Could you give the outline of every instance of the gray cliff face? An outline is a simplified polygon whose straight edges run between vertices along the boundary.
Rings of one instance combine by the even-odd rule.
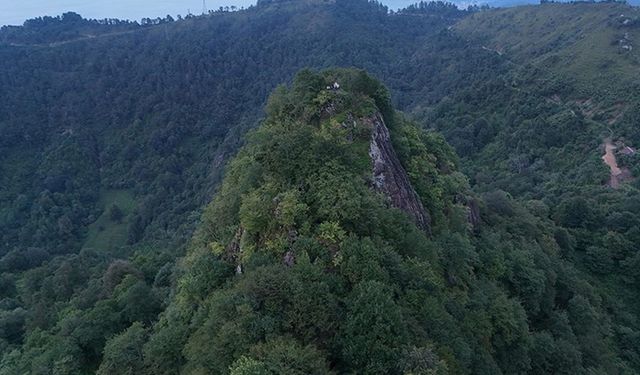
[[[371,128],[371,137],[369,154],[372,160],[373,172],[373,186],[375,190],[384,194],[391,205],[407,213],[414,221],[418,227],[427,233],[430,233],[430,217],[424,208],[420,199],[410,182],[407,174],[400,162],[396,154],[391,142],[389,131],[381,115],[377,112],[376,114],[364,120],[365,124]]]

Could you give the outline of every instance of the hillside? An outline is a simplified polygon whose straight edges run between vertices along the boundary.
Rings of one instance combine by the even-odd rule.
[[[46,27],[34,45],[0,46],[0,251],[4,333],[0,345],[6,362],[21,359],[32,363],[31,373],[49,373],[53,363],[71,355],[68,372],[90,371],[98,367],[106,339],[136,321],[151,322],[164,307],[173,289],[172,273],[201,216],[201,210],[214,192],[228,158],[235,153],[245,132],[258,122],[268,94],[302,67],[357,66],[369,69],[397,88],[394,100],[404,108],[436,100],[466,83],[466,77],[492,74],[490,53],[476,56],[465,41],[442,31],[465,13],[440,3],[407,16],[390,17],[385,7],[365,1],[343,1],[307,4],[293,1],[142,28],[134,32],[57,43],[60,34],[49,35]],[[142,312],[123,314],[129,303],[112,293],[125,271],[133,269],[140,279],[122,290],[132,294],[130,302],[143,298],[151,304]],[[115,205],[125,216],[112,220],[110,212]],[[438,54],[442,48],[451,48],[452,54]],[[42,46],[40,39],[55,43]],[[42,353],[37,361],[30,353]],[[22,34],[10,28],[11,35]]]
[[[639,104],[636,87],[638,64],[634,49],[621,48],[633,40],[636,9],[620,4],[543,4],[543,6],[481,12],[464,19],[454,27],[459,33],[493,51],[510,65],[509,72],[497,80],[465,89],[423,114],[424,121],[443,133],[462,157],[461,168],[470,175],[475,191],[503,190],[530,205],[544,204],[545,215],[567,230],[571,239],[564,247],[563,257],[572,262],[586,279],[604,294],[617,323],[627,327],[637,325],[638,304],[636,299],[638,254],[633,250],[639,223],[637,214],[639,166],[635,148],[639,142],[636,115]],[[625,44],[615,38],[628,32]],[[617,328],[620,337],[627,337],[622,328]]]
[[[635,45],[640,33],[640,12],[638,8],[618,3],[588,3],[558,4],[551,3],[538,6],[530,6],[476,13],[456,24],[456,30],[509,60],[514,65],[513,70],[522,74],[535,68],[536,80],[529,83],[535,88],[543,88],[550,100],[574,106],[587,117],[603,121],[630,132],[631,125],[621,123],[629,121],[625,116],[628,112],[637,112],[640,64],[640,49]],[[630,134],[636,143],[640,140],[636,134]]]
[[[379,3],[362,0],[310,1],[264,1],[249,9],[178,20],[150,20],[143,25],[82,20],[73,13],[0,30],[0,374],[174,373],[370,373],[495,374],[502,373],[631,374],[640,371],[638,304],[640,220],[637,108],[636,8],[618,4],[551,4],[503,9],[461,11],[445,3],[425,3],[393,13]],[[603,155],[623,177],[613,180]],[[350,66],[364,70],[323,69]]]
[[[560,259],[561,248],[553,238],[558,228],[496,191],[483,203],[471,194],[465,177],[456,171],[452,152],[436,134],[422,131],[391,108],[385,89],[363,72],[331,70],[320,74],[302,71],[289,88],[280,88],[270,97],[265,120],[231,164],[219,193],[205,212],[203,222],[181,267],[177,293],[147,341],[136,350],[144,355],[128,361],[153,374],[196,373],[268,374],[291,373],[445,373],[478,374],[545,372],[571,373],[632,371],[621,359],[606,322],[609,318],[594,290],[586,287],[570,264]],[[409,183],[402,188],[416,192],[432,221],[427,229],[414,211],[398,205],[391,187],[406,173]],[[100,368],[124,369],[122,344],[107,345],[110,354]],[[468,214],[479,209],[477,221]],[[333,82],[341,84],[339,89],[330,88]]]
[[[57,17],[47,16],[28,20],[21,26],[5,26],[0,29],[0,43],[13,46],[55,46],[87,39],[132,33],[140,30],[141,26],[137,23],[115,19],[95,20],[88,20],[73,12],[69,12]]]
[[[192,19],[145,29],[129,34],[82,40],[55,46],[1,47],[1,131],[2,169],[16,167],[28,174],[23,176],[8,169],[3,174],[0,201],[14,201],[18,194],[24,195],[25,206],[4,209],[11,220],[1,223],[3,238],[0,254],[5,254],[19,243],[22,247],[64,242],[66,247],[78,248],[86,224],[100,213],[95,211],[101,189],[119,189],[136,193],[139,204],[130,242],[137,243],[149,227],[153,240],[167,241],[178,228],[190,224],[189,215],[203,203],[215,184],[226,156],[234,151],[242,133],[259,119],[261,106],[271,90],[305,66],[359,66],[375,72],[401,88],[396,100],[407,107],[416,102],[411,92],[421,92],[420,97],[433,102],[454,88],[446,71],[465,69],[469,75],[475,68],[427,51],[414,55],[429,35],[436,35],[457,17],[387,17],[384,9],[366,3],[340,2],[299,7],[263,6],[241,12]],[[59,194],[57,206],[63,207],[75,200],[77,208],[73,212],[60,208],[52,217],[32,204],[34,197],[45,191]],[[66,215],[72,224],[67,237],[55,234],[55,230],[32,236],[38,229],[32,226],[43,214],[51,224]],[[461,50],[462,41],[444,34],[431,49],[447,45],[474,60],[472,54]],[[71,191],[64,186],[71,180],[80,181]],[[422,71],[421,79],[411,80],[404,78]],[[366,35],[382,36],[365,44]],[[26,145],[30,149],[27,155],[21,153]],[[194,153],[195,148],[209,151]]]

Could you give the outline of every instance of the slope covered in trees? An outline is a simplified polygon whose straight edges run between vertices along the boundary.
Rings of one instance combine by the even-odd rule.
[[[476,191],[504,190],[520,200],[542,203],[547,215],[567,231],[562,253],[604,297],[602,302],[612,314],[612,331],[628,346],[638,346],[637,337],[627,329],[637,330],[640,307],[637,302],[639,257],[636,249],[640,221],[637,215],[639,162],[635,149],[638,144],[637,110],[640,100],[637,94],[637,71],[640,66],[634,48],[629,48],[636,32],[637,9],[620,4],[546,4],[539,7],[526,7],[517,12],[506,10],[476,14],[455,26],[461,30],[481,30],[480,37],[487,48],[504,47],[499,52],[513,66],[500,80],[463,90],[425,115],[425,122],[442,132],[462,157],[461,166],[470,176]],[[626,175],[622,182],[611,184],[611,172],[602,160],[606,147],[614,146],[614,156]],[[628,359],[637,364],[638,358],[629,354]],[[470,38],[477,38],[479,34],[468,34]]]
[[[136,352],[148,373],[231,373],[236,374],[323,373],[449,373],[472,374],[521,373],[631,373],[634,366],[623,358],[624,345],[611,333],[611,319],[599,295],[561,255],[562,249],[555,235],[560,231],[536,206],[523,207],[502,192],[491,192],[483,202],[471,194],[466,178],[456,170],[455,155],[437,134],[424,131],[392,110],[385,88],[361,71],[331,70],[321,73],[301,72],[290,88],[280,88],[270,97],[265,120],[231,164],[218,195],[205,211],[203,222],[178,273],[177,293],[158,323],[150,330],[148,343],[139,342]],[[411,216],[391,206],[387,196],[375,192],[371,118],[379,117],[389,126],[391,144],[433,220],[431,234],[419,229]],[[115,347],[102,366],[119,369],[130,342]],[[469,220],[472,207],[479,210],[477,221]],[[341,84],[340,90],[328,89],[333,81]]]
[[[117,19],[91,20],[84,19],[81,15],[73,12],[67,12],[60,16],[56,17],[46,16],[28,20],[24,22],[23,26],[18,27],[14,26],[5,26],[0,29],[0,43],[15,46],[54,46],[84,39],[87,39],[109,35],[119,35],[136,31],[141,27],[137,22],[122,21]]]
[[[406,107],[427,101],[432,103],[464,83],[463,76],[476,73],[476,68],[435,52],[449,46],[462,60],[473,61],[475,55],[464,50],[465,42],[441,31],[464,13],[442,6],[443,18],[437,6],[425,18],[388,16],[385,8],[362,1],[297,6],[295,2],[258,7],[242,12],[195,18],[107,38],[97,38],[51,47],[0,47],[2,71],[1,111],[2,191],[3,210],[1,255],[16,247],[49,247],[50,255],[79,249],[88,224],[101,214],[97,206],[102,190],[125,190],[135,195],[139,206],[130,219],[129,243],[137,243],[145,236],[166,241],[189,222],[191,212],[206,200],[227,155],[234,151],[240,134],[260,118],[262,104],[271,90],[305,66],[353,65],[367,68],[399,86],[397,101]],[[456,84],[447,72],[458,71]],[[480,56],[477,65],[490,69]],[[380,36],[365,44],[370,34]],[[60,219],[62,230],[55,230]]]
[[[607,137],[620,147],[640,145],[636,127],[635,50],[635,9],[621,4],[555,4],[506,10],[461,11],[442,3],[425,3],[393,14],[374,1],[268,1],[247,10],[140,24],[78,20],[73,14],[0,31],[0,373],[164,373],[188,372],[282,373],[284,363],[342,372],[358,368],[399,373],[637,373],[639,256],[633,245],[640,240],[636,180],[625,181],[617,191],[607,187],[608,171],[600,159]],[[432,224],[429,238],[370,189],[365,119],[373,112],[381,111],[397,154]],[[267,107],[267,119],[231,165],[225,184],[217,189],[225,163],[243,141],[244,134],[261,120],[267,95],[303,67],[362,67],[388,85],[390,101],[425,127],[442,133],[461,159],[433,132],[423,133],[402,116],[393,114],[379,84],[358,72],[303,73],[289,89],[278,89]],[[351,319],[375,320],[370,305],[383,306],[388,330],[377,354],[357,355],[370,341]],[[343,83],[344,107],[318,115],[319,108],[339,94],[325,89],[338,76]],[[617,154],[618,162],[634,176],[640,175],[634,154]],[[345,117],[358,120],[352,132],[331,125],[349,124]],[[334,310],[307,297],[326,296]],[[283,144],[298,145],[296,160]],[[241,257],[228,255],[233,248],[244,249]],[[202,207],[217,194],[201,220]],[[561,39],[575,31],[580,38]],[[326,169],[322,177],[309,170]]]
[[[0,262],[4,335],[0,342],[6,361],[22,358],[33,363],[32,373],[52,371],[52,363],[62,361],[60,372],[90,371],[98,366],[106,339],[134,321],[152,321],[171,291],[173,268],[201,215],[200,208],[210,199],[227,159],[236,151],[244,132],[258,122],[267,95],[278,83],[289,81],[297,70],[306,66],[358,66],[368,68],[398,88],[395,98],[405,108],[427,102],[431,103],[465,84],[465,76],[492,74],[490,54],[476,56],[465,41],[443,30],[465,13],[442,4],[425,11],[424,16],[389,16],[385,7],[365,1],[339,1],[334,4],[288,2],[142,28],[134,32],[48,45],[0,46]],[[135,293],[148,293],[150,306],[136,316],[122,313],[140,294],[126,302],[113,291],[126,275],[133,275],[123,294],[136,284]],[[40,40],[57,41],[60,34],[49,35],[46,27]],[[110,211],[114,204],[123,216],[112,221]],[[440,54],[442,48],[450,48],[452,53]],[[2,33],[21,34],[11,28]],[[39,352],[42,360],[29,358]]]

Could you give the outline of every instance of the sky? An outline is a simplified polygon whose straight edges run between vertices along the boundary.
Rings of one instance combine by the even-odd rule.
[[[80,14],[86,18],[115,18],[137,20],[146,17],[154,18],[159,16],[163,17],[168,14],[174,16],[179,14],[184,15],[190,10],[194,14],[202,13],[202,0],[0,0],[0,25],[20,25],[27,19],[46,15],[55,16],[68,11],[73,11]],[[221,6],[248,6],[255,3],[255,0],[206,0],[207,9],[216,9]],[[381,1],[392,8],[404,7],[419,0],[385,0]]]

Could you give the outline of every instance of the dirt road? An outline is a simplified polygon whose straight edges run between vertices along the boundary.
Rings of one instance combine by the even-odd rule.
[[[615,189],[619,187],[620,183],[620,178],[624,172],[618,166],[615,154],[616,147],[608,138],[605,142],[605,153],[602,157],[603,161],[609,166],[611,171],[610,176],[610,180],[609,185]]]

